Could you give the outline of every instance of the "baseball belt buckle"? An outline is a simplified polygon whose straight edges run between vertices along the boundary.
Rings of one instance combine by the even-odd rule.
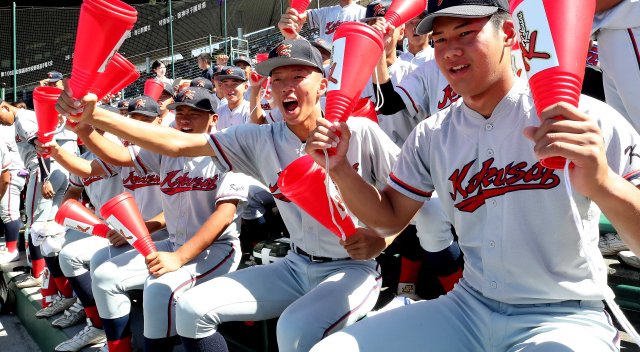
[[[309,254],[310,261],[316,263],[322,263],[325,261],[321,259],[315,259],[314,256],[315,255]]]

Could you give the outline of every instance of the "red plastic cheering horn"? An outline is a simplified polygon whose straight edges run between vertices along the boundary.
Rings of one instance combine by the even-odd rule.
[[[379,122],[375,108],[375,104],[368,98],[361,98],[357,103],[352,112],[350,116],[364,117],[369,119],[379,125]]]
[[[387,11],[384,16],[388,23],[396,28],[404,24],[424,12],[427,6],[427,0],[394,0]]]
[[[526,73],[528,77],[534,101],[538,114],[549,106],[561,102],[565,102],[577,107],[579,102],[584,75],[584,66],[588,51],[590,34],[595,10],[595,0],[510,0],[511,15],[515,24]],[[560,157],[552,157],[541,160],[542,166],[553,169],[563,169],[567,159]]]
[[[292,0],[291,3],[290,7],[296,10],[298,14],[299,15],[306,11],[307,9],[310,4],[311,0]],[[289,33],[295,33],[295,31],[291,28],[285,28],[284,30],[288,32]]]
[[[55,217],[55,222],[62,226],[88,234],[94,235],[100,237],[105,238],[110,229],[110,228],[93,213],[78,201],[77,200],[69,199],[61,205]]]
[[[86,95],[95,85],[99,77],[106,69],[112,58],[123,42],[127,38],[137,19],[137,11],[132,7],[119,0],[85,0],[81,7],[76,38],[70,86],[76,99]]]
[[[269,54],[267,53],[258,53],[256,57],[256,62],[259,63],[268,59]],[[254,72],[251,73],[251,78],[254,82],[258,82],[262,77],[254,71]],[[268,77],[264,82],[261,87],[265,90],[267,90],[270,84],[270,77]]]
[[[284,169],[281,173],[277,183],[280,190],[283,195],[298,206],[328,229],[338,236],[342,236],[340,231],[333,222],[331,212],[329,207],[333,207],[333,213],[337,223],[345,234],[346,237],[353,235],[356,231],[354,224],[344,204],[338,194],[333,184],[330,185],[331,195],[331,205],[329,202],[326,191],[325,177],[326,178],[325,170],[316,163],[310,156],[306,155],[297,159]]]
[[[117,231],[136,249],[145,257],[152,253],[156,253],[156,249],[150,236],[147,228],[140,212],[133,198],[130,194],[125,192],[115,197],[107,202],[101,207],[100,212],[105,221]]]
[[[153,79],[148,79],[145,83],[144,95],[146,95],[152,98],[157,102],[164,89],[164,83],[160,81]]]
[[[37,87],[34,89],[33,96],[34,108],[38,125],[38,138],[41,143],[45,144],[52,141],[54,136],[54,132],[59,122],[58,115],[59,115],[55,108],[58,98],[62,90],[55,87]],[[42,155],[42,157],[49,158],[50,154]]]
[[[135,77],[134,72],[138,75],[134,65],[132,64],[120,54],[116,52],[111,61],[107,66],[101,78],[92,90],[97,96],[99,101],[103,99],[108,94],[116,93],[121,89],[117,89],[126,82],[126,86],[133,82],[131,79]]]

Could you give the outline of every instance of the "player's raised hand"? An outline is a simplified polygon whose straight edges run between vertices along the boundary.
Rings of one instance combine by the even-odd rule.
[[[55,107],[57,112],[74,121],[78,121],[81,120],[86,122],[90,122],[97,102],[97,96],[91,93],[77,100],[72,97],[73,93],[69,85],[69,80],[64,78],[63,83],[64,89],[59,98]],[[70,115],[77,115],[81,113],[81,117],[70,117]]]
[[[54,158],[57,154],[59,146],[58,145],[55,141],[52,141],[45,144],[42,144],[38,138],[34,139],[34,146],[37,153],[41,155],[47,154],[51,154]]]
[[[523,131],[524,136],[536,143],[533,151],[537,159],[542,159],[555,156],[559,156],[569,159],[575,164],[575,168],[569,170],[573,187],[582,195],[592,198],[600,193],[607,184],[609,178],[615,173],[608,167],[603,138],[599,127],[596,121],[569,104],[562,102],[551,106],[543,111],[540,115],[541,122],[540,127],[528,126]],[[560,116],[564,119],[555,119]]]
[[[391,36],[392,38],[395,28],[395,27],[389,23],[388,23],[384,17],[378,17],[372,27],[377,30],[384,34],[383,42],[387,42],[388,41]]]
[[[366,261],[377,257],[387,246],[387,241],[379,236],[376,232],[370,229],[358,227],[355,234],[347,237],[345,241],[340,240],[340,244],[345,248],[352,259],[360,261]]]
[[[320,165],[326,169],[332,170],[341,163],[348,162],[346,155],[348,151],[351,134],[346,123],[342,122],[333,124],[324,118],[318,118],[316,121],[316,128],[311,132],[309,137],[306,142],[305,151]],[[325,157],[323,149],[336,148],[337,154],[328,156],[330,165],[325,165]],[[336,133],[339,132],[340,136]]]
[[[216,59],[216,64],[219,65],[226,65],[229,60],[229,58],[227,55],[223,54],[219,55],[218,55]]]
[[[260,87],[268,78],[268,76],[262,76],[258,75],[256,71],[252,71],[248,80],[251,87]]]
[[[89,134],[93,131],[93,127],[85,122],[80,121],[73,124],[67,122],[65,125],[66,128],[80,136],[85,136]]]
[[[106,238],[110,241],[111,244],[117,248],[127,244],[128,243],[124,237],[117,231],[113,229],[112,229],[106,234]]]
[[[282,14],[281,18],[278,24],[278,27],[283,36],[287,39],[296,39],[299,33],[307,19],[307,13],[306,11],[299,15],[296,9],[289,7],[284,14]]]
[[[149,270],[149,274],[155,277],[159,277],[164,274],[168,272],[172,272],[177,270],[185,264],[177,253],[171,252],[156,252],[147,256],[145,260]]]

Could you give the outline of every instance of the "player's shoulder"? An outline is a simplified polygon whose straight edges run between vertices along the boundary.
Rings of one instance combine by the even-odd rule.
[[[363,134],[372,130],[380,129],[379,125],[374,122],[366,117],[354,116],[350,116],[347,122],[350,131],[353,133]]]
[[[586,95],[581,95],[578,109],[590,117],[596,120],[606,141],[611,133],[615,130],[631,131],[635,129],[631,125],[619,112],[609,105],[601,101]]]

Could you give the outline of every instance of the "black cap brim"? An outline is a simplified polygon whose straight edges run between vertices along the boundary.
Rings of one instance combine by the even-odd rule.
[[[420,22],[416,28],[416,33],[419,35],[427,34],[433,30],[433,22],[436,17],[449,17],[472,18],[478,18],[487,17],[492,15],[499,10],[499,7],[493,6],[471,5],[462,5],[458,6],[452,6],[436,12],[434,12],[428,15]]]
[[[319,49],[323,49],[330,53],[331,55],[332,51],[332,47],[328,45],[326,46],[316,42],[310,42],[312,46],[313,46]]]
[[[264,76],[270,76],[272,71],[278,67],[298,65],[304,66],[308,66],[316,68],[322,72],[323,69],[312,62],[307,60],[297,58],[285,57],[276,57],[263,61],[256,66],[256,70],[259,75]]]
[[[359,21],[366,24],[367,23],[370,21],[377,20],[377,19],[383,17],[381,16],[377,16],[375,17],[368,17],[360,19]]]
[[[155,117],[159,116],[159,114],[148,111],[136,111],[134,110],[129,112],[129,116],[131,114],[138,114],[150,117]]]
[[[199,107],[194,104],[190,103],[182,102],[177,102],[167,105],[167,109],[170,110],[175,110],[177,107],[182,106],[187,106],[200,110],[210,112],[216,113],[215,112],[212,108],[212,110],[206,110]]]
[[[54,82],[60,81],[62,78],[52,78],[48,80],[50,81],[49,82],[53,83]]]
[[[237,63],[241,62],[245,63],[249,65],[251,65],[251,62],[247,60],[243,59],[234,59],[236,60],[232,60],[234,61],[232,62],[234,66],[237,66]]]

